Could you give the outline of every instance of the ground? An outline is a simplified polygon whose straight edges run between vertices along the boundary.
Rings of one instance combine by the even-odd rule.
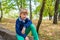
[[[52,23],[52,20],[48,21],[50,20],[43,20],[41,25],[39,29],[39,38],[42,40],[60,40],[60,22],[59,20],[57,25],[56,23],[56,25]],[[15,32],[15,19],[7,19],[3,18],[2,22],[0,22],[0,27],[2,27],[14,32]],[[33,20],[32,22],[36,25],[37,25],[37,20]]]

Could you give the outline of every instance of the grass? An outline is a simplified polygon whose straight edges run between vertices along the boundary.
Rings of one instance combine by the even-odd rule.
[[[60,21],[57,22],[59,23],[55,25],[52,23],[52,19],[51,21],[47,20],[43,20],[41,25],[39,29],[39,38],[42,40],[60,40]],[[5,19],[5,17],[2,21],[1,23],[0,21],[0,28],[2,25],[2,27],[14,32],[15,32],[15,19]],[[37,21],[39,20],[33,20],[32,22],[36,25],[37,25]]]

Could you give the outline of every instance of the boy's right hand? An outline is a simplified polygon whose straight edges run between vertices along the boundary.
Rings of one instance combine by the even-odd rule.
[[[25,34],[25,30],[26,28],[24,26],[21,32],[23,34]]]
[[[26,36],[25,40],[29,40],[28,36],[27,38]]]

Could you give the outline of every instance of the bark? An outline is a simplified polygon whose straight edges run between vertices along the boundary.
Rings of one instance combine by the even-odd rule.
[[[57,18],[58,10],[59,0],[56,0],[55,7],[54,17],[53,20],[53,24],[57,24]]]
[[[60,14],[59,12],[58,19],[60,22]]]
[[[39,18],[37,26],[37,33],[39,29],[39,25],[40,26],[42,21],[42,17],[44,9],[45,3],[46,0],[43,0],[42,2],[42,6],[40,11]]]
[[[23,0],[21,0],[21,4],[20,8],[23,8],[22,1]]]
[[[30,20],[32,20],[32,11],[31,0],[30,1]]]
[[[0,23],[3,17],[3,12],[2,7],[2,3],[0,2],[1,14],[0,19]]]
[[[50,12],[49,14],[49,20],[53,19],[52,18],[52,16]]]

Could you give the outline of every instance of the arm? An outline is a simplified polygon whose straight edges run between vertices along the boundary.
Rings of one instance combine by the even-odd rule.
[[[20,21],[18,20],[16,20],[16,33],[25,38],[26,36],[26,34],[22,34],[21,30],[20,29]]]
[[[16,33],[20,34],[20,31],[22,30],[19,29],[20,25],[18,20],[16,20],[16,26],[15,24],[16,28]],[[18,32],[18,30],[19,30],[19,31]]]

